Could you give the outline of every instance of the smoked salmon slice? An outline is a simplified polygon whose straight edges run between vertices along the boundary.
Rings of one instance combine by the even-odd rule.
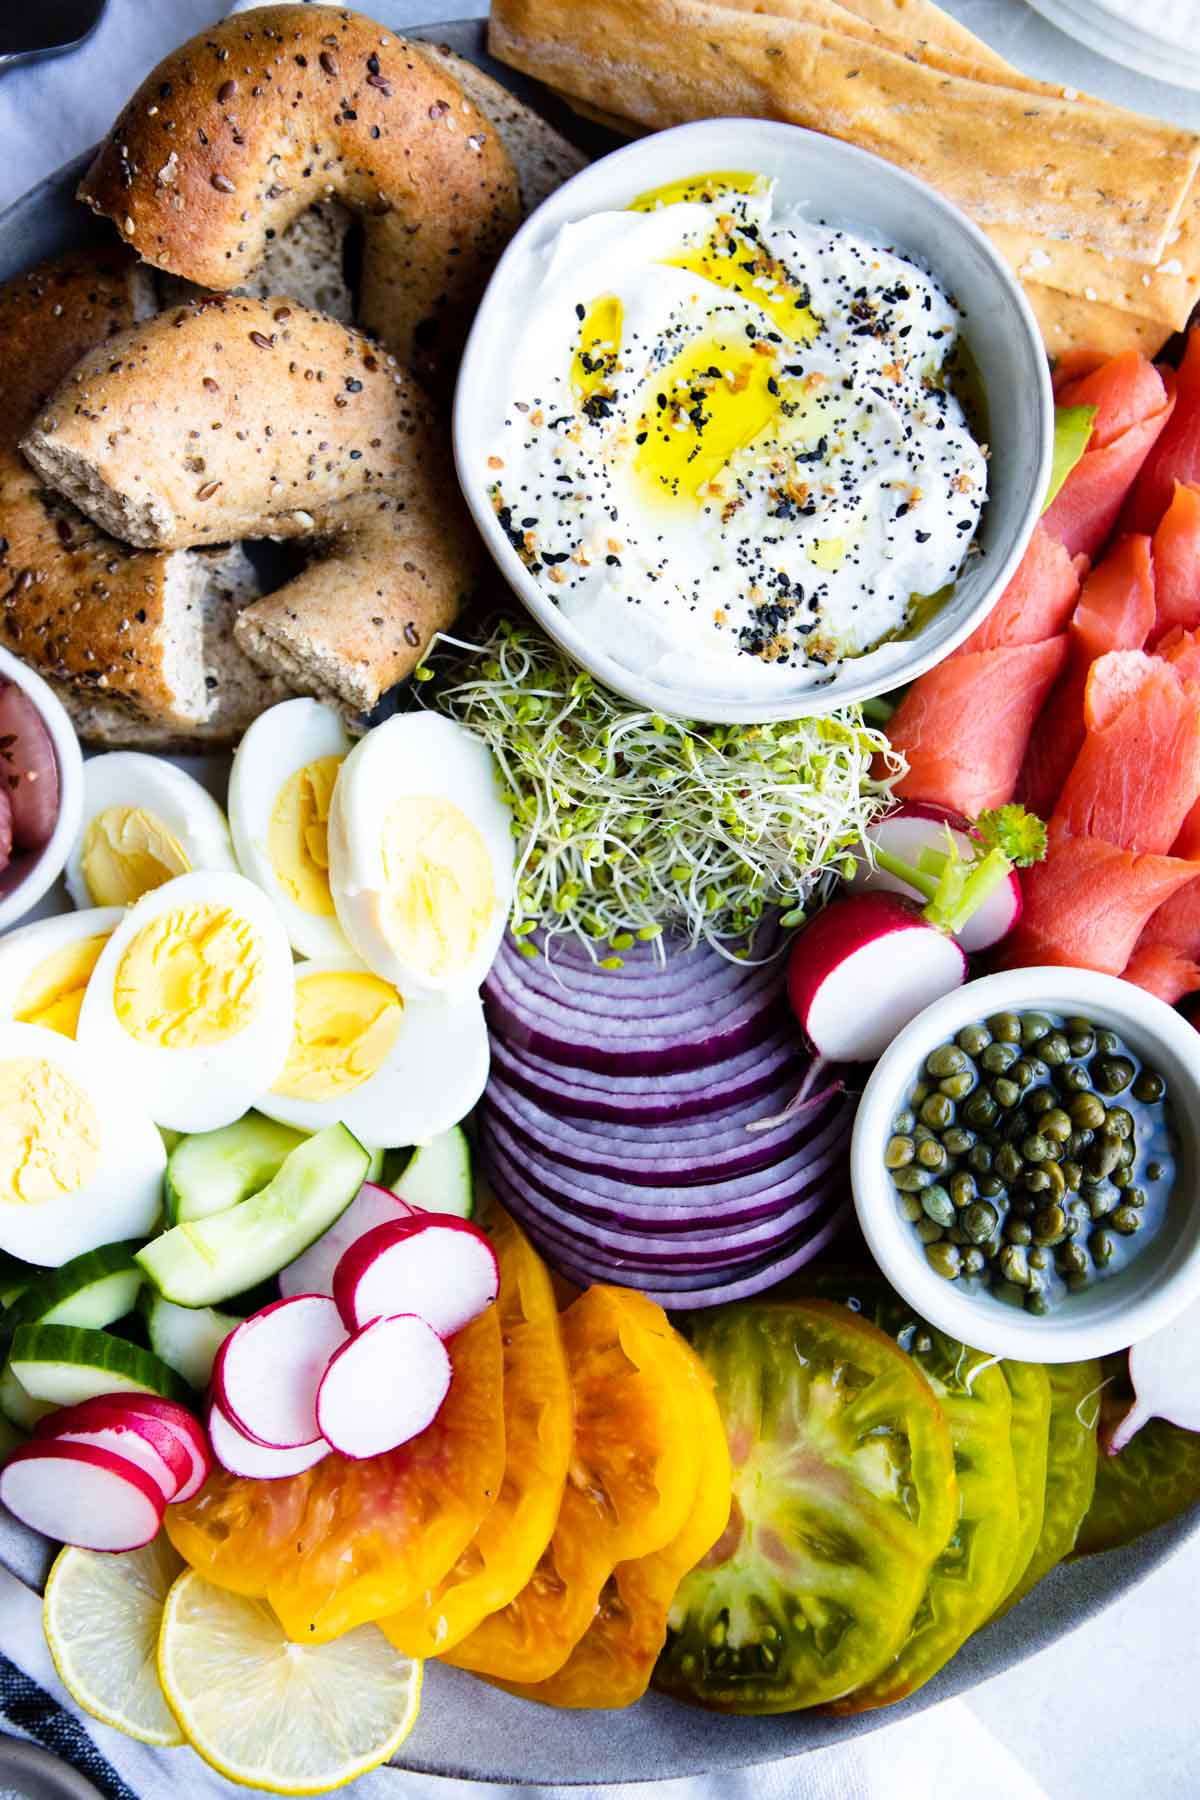
[[[998,648],[1039,643],[1060,634],[1066,627],[1079,593],[1082,566],[1039,522],[1012,579],[986,619],[954,654],[959,655]]]
[[[1071,622],[1068,667],[1032,732],[1018,787],[1023,804],[1043,819],[1049,817],[1086,737],[1083,710],[1088,672],[1093,661],[1110,650],[1141,649],[1157,616],[1149,537],[1133,534],[1120,540],[1085,579]]]
[[[1033,725],[1063,667],[1068,647],[1065,633],[1046,642],[955,655],[915,681],[887,727],[893,747],[904,754],[910,767],[895,789],[898,796],[936,802],[970,817],[1011,800]]]
[[[1200,628],[1188,631],[1176,627],[1155,645],[1155,654],[1176,666],[1185,680],[1200,681]]]
[[[1174,399],[1174,379],[1169,370],[1165,375],[1136,352],[1129,352],[1108,361],[1081,379],[1066,384],[1057,397],[1061,405],[1092,404],[1098,408],[1087,450],[1067,478],[1042,520],[1047,531],[1060,540],[1072,554],[1094,555],[1110,533],[1130,489],[1171,416]]]
[[[1142,945],[1166,945],[1192,958],[1200,959],[1200,865],[1197,865],[1195,880],[1160,907],[1148,922],[1141,940]]]
[[[1177,372],[1175,409],[1144,461],[1124,510],[1122,524],[1125,529],[1153,532],[1170,505],[1176,482],[1185,483],[1200,482],[1200,331],[1193,329],[1189,334],[1185,352]]]
[[[998,963],[1010,967],[1049,964],[1084,967],[1116,975],[1123,974],[1147,921],[1168,899],[1200,876],[1200,865],[1177,858],[1127,851],[1095,837],[1071,837],[1057,821],[1050,827],[1047,859],[1023,874],[1024,911],[1016,929],[999,948]]]
[[[1200,990],[1200,965],[1165,944],[1139,944],[1123,973],[1123,978],[1151,993],[1173,1007],[1187,995]]]
[[[1200,626],[1200,487],[1176,482],[1170,504],[1154,531],[1153,542],[1156,612],[1153,643],[1175,628],[1188,631]]]
[[[1103,365],[1107,358],[1103,352],[1079,348],[1065,351],[1058,355],[1052,368],[1052,384],[1056,402],[1060,401],[1061,392],[1065,387],[1078,381]]]
[[[1090,668],[1084,699],[1085,738],[1055,807],[1054,821],[1075,837],[1096,837],[1122,850],[1165,854],[1173,847],[1185,819],[1200,796],[1200,689],[1183,679],[1174,665],[1140,651],[1116,651],[1101,656]]]

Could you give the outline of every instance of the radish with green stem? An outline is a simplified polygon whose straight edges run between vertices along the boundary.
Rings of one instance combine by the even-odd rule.
[[[867,829],[862,849],[857,853],[858,867],[849,880],[856,889],[896,892],[918,901],[930,899],[952,847],[961,858],[971,858],[975,845],[968,819],[934,803],[909,801]],[[955,934],[969,956],[995,946],[1016,927],[1022,912],[1022,891],[1016,869],[1012,867]]]

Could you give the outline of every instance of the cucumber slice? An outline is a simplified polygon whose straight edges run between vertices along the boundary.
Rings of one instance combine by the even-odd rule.
[[[216,1355],[225,1339],[241,1321],[238,1317],[207,1307],[192,1308],[179,1306],[148,1289],[141,1299],[151,1350],[195,1389],[201,1391],[207,1387]]]
[[[255,1195],[212,1216],[181,1223],[143,1247],[136,1260],[160,1294],[184,1307],[213,1305],[269,1277],[294,1260],[339,1217],[357,1193],[371,1160],[367,1151],[346,1127],[337,1123],[302,1141],[287,1157],[275,1178]]]
[[[382,1182],[386,1153],[384,1149],[377,1147],[371,1152],[367,1173],[363,1180],[377,1184]]]
[[[108,1392],[147,1392],[189,1406],[192,1394],[180,1377],[153,1353],[102,1330],[58,1324],[20,1325],[14,1336],[8,1363],[13,1374],[29,1395],[54,1407],[68,1406]]]
[[[166,1218],[169,1226],[219,1213],[255,1194],[271,1182],[288,1156],[308,1135],[249,1111],[241,1120],[219,1129],[183,1137],[169,1155],[164,1184]]]
[[[43,1417],[55,1409],[52,1405],[35,1400],[22,1385],[14,1373],[10,1364],[6,1363],[0,1373],[0,1413],[8,1424],[23,1432],[30,1432]]]
[[[6,1252],[0,1250],[0,1308],[8,1309],[39,1274],[39,1269],[12,1256]]]
[[[3,1322],[6,1331],[25,1324],[42,1322],[100,1329],[113,1323],[132,1310],[145,1277],[132,1259],[140,1240],[107,1245],[83,1254],[56,1268],[38,1274],[8,1310]]]
[[[388,1184],[393,1191],[412,1205],[428,1210],[470,1219],[474,1213],[474,1196],[471,1151],[466,1135],[460,1126],[455,1126],[413,1151],[407,1165]]]
[[[13,1450],[26,1440],[26,1430],[17,1427],[0,1411],[0,1463]]]

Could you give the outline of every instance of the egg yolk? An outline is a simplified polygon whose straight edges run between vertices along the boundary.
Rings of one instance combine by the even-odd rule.
[[[99,1121],[90,1098],[60,1069],[40,1057],[22,1057],[0,1062],[0,1205],[39,1205],[74,1193],[90,1179],[99,1159],[101,1140]]]
[[[327,834],[329,810],[335,781],[343,759],[335,754],[314,761],[294,771],[277,794],[269,825],[268,852],[274,873],[288,898],[305,913],[315,916],[333,916],[334,905],[329,888]]]
[[[139,807],[111,806],[90,819],[84,837],[81,861],[84,881],[95,906],[128,905],[173,877],[190,872],[190,862],[182,845],[161,820]]]
[[[381,848],[386,890],[380,923],[388,942],[404,962],[437,980],[451,976],[473,957],[494,913],[496,894],[491,857],[481,834],[463,811],[443,796],[410,795],[395,801],[386,817]]]
[[[295,991],[295,1026],[288,1060],[272,1091],[298,1100],[325,1101],[348,1093],[376,1074],[395,1045],[402,1021],[403,1002],[394,987],[371,973],[350,971],[326,971],[297,980]]]
[[[171,1050],[215,1044],[244,1030],[260,1010],[264,1000],[265,974],[261,941],[252,923],[225,907],[196,906],[162,913],[136,933],[118,963],[113,992],[114,1011],[123,1028],[137,1040]]]
[[[105,933],[64,945],[41,962],[27,977],[16,995],[13,1017],[18,1022],[49,1028],[69,1038],[75,1038],[85,988],[108,938]]]

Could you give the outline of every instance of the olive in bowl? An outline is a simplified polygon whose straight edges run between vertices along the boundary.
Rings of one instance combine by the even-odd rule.
[[[0,931],[14,924],[34,907],[60,874],[79,828],[82,808],[83,770],[79,743],[66,711],[46,683],[13,655],[0,649],[0,846]]]
[[[1034,967],[975,980],[925,1010],[889,1047],[866,1083],[851,1150],[855,1206],[869,1246],[891,1284],[933,1324],[991,1354],[1045,1362],[1078,1360],[1126,1347],[1167,1324],[1200,1293],[1200,1217],[1192,1198],[1200,1158],[1200,1060],[1196,1032],[1178,1013],[1130,983],[1080,970]]]

